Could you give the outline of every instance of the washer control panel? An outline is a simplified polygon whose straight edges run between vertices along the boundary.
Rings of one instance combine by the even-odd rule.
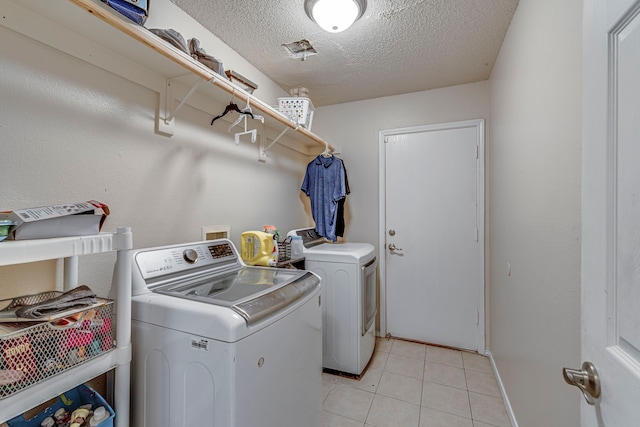
[[[139,252],[135,256],[135,262],[140,270],[142,277],[146,280],[177,273],[186,273],[192,270],[206,268],[213,268],[241,266],[241,261],[235,248],[231,242],[227,240],[212,241],[167,247],[153,248]]]

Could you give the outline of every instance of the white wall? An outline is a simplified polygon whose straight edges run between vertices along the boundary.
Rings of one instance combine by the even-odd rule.
[[[233,239],[237,245],[242,231],[262,228],[263,224],[275,224],[281,231],[309,225],[306,198],[299,189],[309,157],[278,145],[273,146],[268,163],[258,163],[258,147],[245,140],[236,147],[232,134],[226,133],[227,123],[212,128],[209,124],[213,113],[221,112],[225,105],[212,105],[210,114],[186,106],[177,114],[174,137],[169,138],[154,134],[154,117],[158,99],[157,93],[0,27],[0,169],[3,178],[0,187],[0,210],[96,199],[108,204],[112,212],[103,229],[113,231],[119,226],[132,226],[136,248],[200,240],[202,225],[230,225]],[[185,36],[197,35],[208,52],[222,52],[221,59],[259,83],[265,102],[272,103],[285,93],[235,54],[216,48],[216,40],[207,37],[175,7],[167,0],[154,0],[154,12],[159,21],[161,9],[169,17],[157,26],[164,27],[175,21]],[[83,257],[81,280],[105,295],[109,287],[113,256],[109,254]],[[26,290],[12,274],[0,282],[0,288],[15,295]]]
[[[578,426],[580,394],[562,381],[562,366],[580,366],[580,261],[581,33],[581,0],[521,0],[491,75],[491,120],[489,124],[490,194],[491,312],[492,336],[490,347],[520,426]]]

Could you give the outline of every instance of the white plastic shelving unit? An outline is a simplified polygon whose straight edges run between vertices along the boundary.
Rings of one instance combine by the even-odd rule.
[[[266,152],[277,141],[295,150],[308,155],[316,154],[318,147],[334,152],[334,147],[263,101],[222,77],[190,56],[172,46],[143,27],[128,20],[99,0],[44,1],[40,0],[0,0],[0,25],[134,82],[159,94],[159,106],[154,131],[168,136],[172,135],[176,113],[185,103],[215,116],[233,99],[242,108],[244,103],[249,102],[254,113],[262,115],[265,119],[263,128],[258,128],[261,138],[260,160],[266,160]]]
[[[111,291],[115,290],[116,310],[116,348],[60,374],[51,377],[12,395],[0,401],[0,422],[6,421],[110,370],[115,369],[114,408],[116,413],[115,422],[116,427],[127,427],[129,422],[131,342],[131,251],[133,244],[131,229],[127,227],[119,228],[116,233],[102,233],[98,235],[19,241],[4,241],[0,243],[0,266],[20,264],[55,259],[64,259],[65,290],[78,286],[77,279],[78,256],[115,251],[117,255]]]

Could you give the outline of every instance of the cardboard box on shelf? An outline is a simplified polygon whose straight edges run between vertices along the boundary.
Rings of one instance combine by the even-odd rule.
[[[91,201],[23,209],[11,211],[0,212],[0,220],[9,220],[14,221],[15,225],[11,226],[8,236],[8,240],[23,240],[98,234],[110,212],[108,206],[95,200]]]

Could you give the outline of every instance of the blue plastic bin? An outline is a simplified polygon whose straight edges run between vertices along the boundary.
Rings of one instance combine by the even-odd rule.
[[[64,393],[58,397],[57,401],[33,418],[26,420],[23,415],[18,416],[8,421],[7,423],[9,427],[40,427],[41,422],[47,417],[54,415],[55,411],[64,407],[71,413],[80,406],[86,404],[91,404],[93,410],[103,405],[109,414],[109,417],[99,424],[98,427],[113,427],[113,420],[115,416],[115,412],[100,394],[87,385],[83,384],[75,388]]]

